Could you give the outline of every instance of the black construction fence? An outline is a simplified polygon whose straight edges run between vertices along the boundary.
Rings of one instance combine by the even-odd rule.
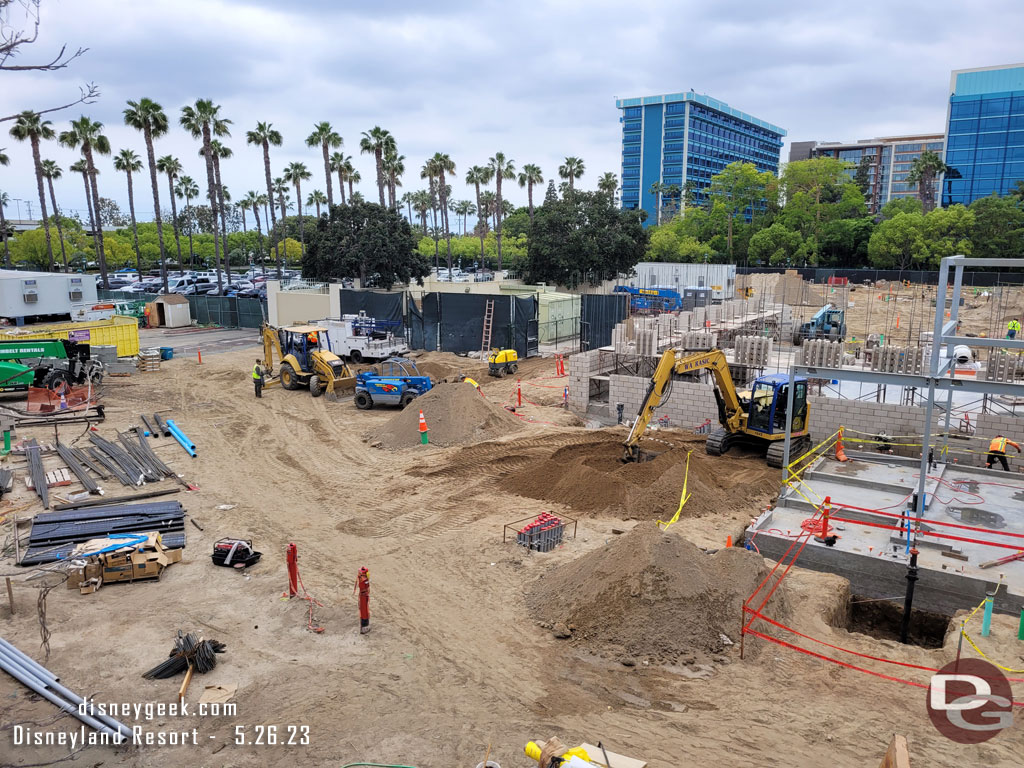
[[[189,300],[191,318],[200,325],[218,325],[226,327],[259,328],[266,319],[267,313],[265,300],[253,298],[221,297],[200,295],[185,297]],[[99,301],[108,302],[151,302],[160,297],[156,294],[107,291],[101,289],[97,291]]]
[[[418,300],[408,298],[406,317],[410,347],[434,351],[443,351],[461,354],[482,350],[484,320],[489,303],[493,306],[491,347],[514,348],[521,357],[536,355],[539,349],[538,324],[538,301],[535,295],[499,295],[443,293],[426,293]]]
[[[580,351],[587,351],[610,345],[612,332],[615,326],[627,317],[628,309],[628,294],[620,293],[616,294],[581,294],[580,334]]]
[[[803,279],[817,283],[826,283],[831,277],[846,278],[851,284],[860,285],[867,281],[874,283],[880,280],[900,282],[907,281],[917,284],[937,284],[939,272],[926,270],[897,270],[851,269],[803,267],[737,267],[737,274],[773,273],[780,274],[790,271],[796,271]],[[1001,285],[1024,285],[1024,271],[990,271],[978,269],[970,270],[965,268],[963,278],[964,285],[982,287],[989,287]]]

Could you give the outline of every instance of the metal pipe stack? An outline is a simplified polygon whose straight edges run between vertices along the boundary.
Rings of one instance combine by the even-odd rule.
[[[53,703],[85,724],[110,737],[116,744],[132,740],[132,730],[113,718],[106,715],[91,716],[80,711],[80,705],[84,702],[83,698],[59,683],[58,678],[7,641],[0,638],[0,668],[27,687]]]

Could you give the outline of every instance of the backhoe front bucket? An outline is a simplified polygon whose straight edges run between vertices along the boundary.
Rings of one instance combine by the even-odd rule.
[[[352,395],[355,393],[356,377],[343,377],[345,378],[335,379],[328,383],[326,391],[326,398],[331,401],[336,401],[339,396],[346,395]]]

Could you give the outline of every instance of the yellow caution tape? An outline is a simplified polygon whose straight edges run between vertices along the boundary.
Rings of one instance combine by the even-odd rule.
[[[978,654],[998,668],[1006,672],[1015,673],[1024,673],[1024,669],[1017,669],[1008,667],[1000,664],[989,657],[978,647],[965,630],[966,625],[985,604],[986,600],[984,598],[961,623],[961,634],[975,650]],[[1002,582],[995,587],[997,592]]]
[[[690,456],[692,449],[687,454],[684,478],[684,484],[681,495],[679,505],[673,517],[666,523],[660,520],[656,523],[665,530],[673,524],[678,521],[681,511],[691,495],[687,491],[688,481],[688,469]]]

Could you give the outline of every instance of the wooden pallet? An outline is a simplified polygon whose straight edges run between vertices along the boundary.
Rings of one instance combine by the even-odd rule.
[[[69,470],[65,468],[62,468],[45,473],[47,487],[66,486],[72,484],[73,478]],[[26,475],[24,479],[27,488],[33,491],[35,487],[30,476]]]

